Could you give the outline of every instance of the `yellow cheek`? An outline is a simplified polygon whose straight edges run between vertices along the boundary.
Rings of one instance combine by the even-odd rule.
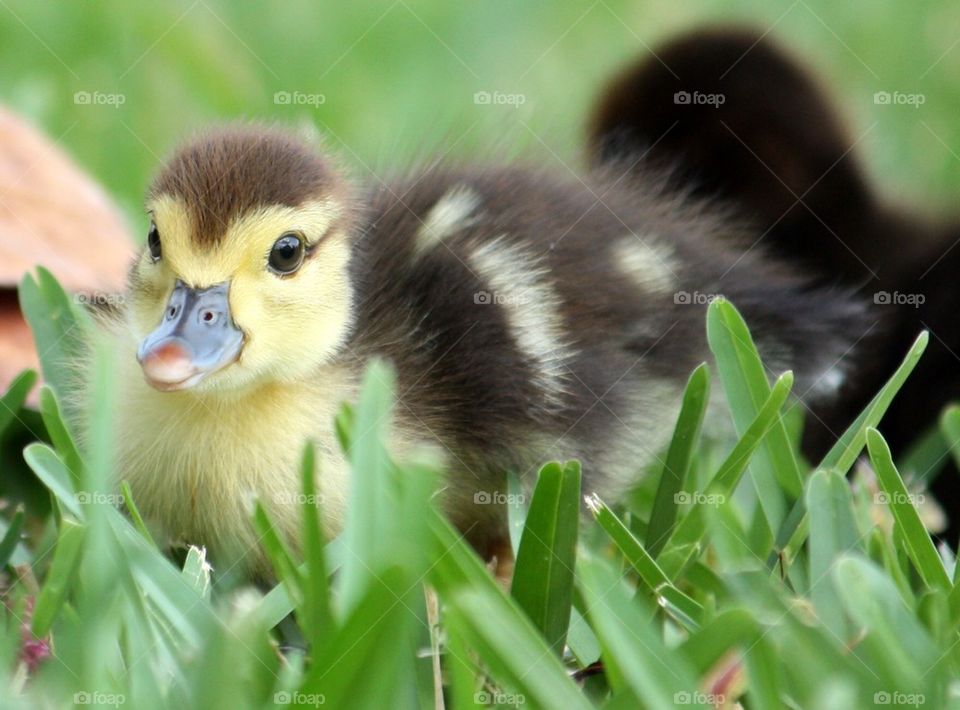
[[[302,376],[317,366],[328,361],[341,347],[350,331],[352,298],[346,273],[350,250],[344,238],[325,240],[294,277],[280,278],[265,269],[246,269],[234,277],[230,289],[231,310],[235,323],[244,331],[246,339],[240,363],[243,368],[269,374],[280,379],[291,379]]]

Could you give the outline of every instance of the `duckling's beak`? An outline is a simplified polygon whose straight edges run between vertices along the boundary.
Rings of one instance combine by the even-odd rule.
[[[231,317],[228,299],[229,281],[201,289],[193,289],[178,280],[166,306],[161,324],[140,343],[137,356],[149,384],[158,390],[167,391],[187,389],[195,385],[205,377],[236,361],[243,347],[243,333],[234,323]]]

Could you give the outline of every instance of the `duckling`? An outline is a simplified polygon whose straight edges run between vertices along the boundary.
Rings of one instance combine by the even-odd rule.
[[[858,290],[871,309],[870,320],[876,325],[853,378],[848,378],[840,397],[819,403],[804,432],[803,450],[814,461],[833,444],[834,435],[864,408],[893,371],[917,334],[925,328],[932,336],[923,358],[892,404],[882,423],[884,435],[895,452],[903,452],[936,425],[942,408],[960,397],[960,371],[957,367],[960,333],[956,316],[960,300],[955,280],[960,258],[954,247],[960,237],[960,216],[929,214],[913,205],[898,204],[882,194],[863,167],[857,143],[829,93],[808,66],[759,28],[705,28],[681,35],[632,63],[600,92],[588,129],[593,162],[622,161],[625,154],[644,155],[644,162],[671,166],[670,185],[676,191],[722,201],[749,219],[772,252],[806,270],[819,283],[842,284]],[[955,540],[960,531],[960,493],[955,485],[957,470],[947,456],[937,463],[948,468],[935,479],[932,490],[953,521],[946,539]],[[720,105],[677,103],[677,92],[725,97]],[[928,481],[937,471],[915,472]]]
[[[732,249],[728,235],[750,236],[744,227],[707,203],[665,190],[662,173],[639,175],[609,163],[578,176],[518,165],[429,165],[385,182],[356,184],[320,149],[276,127],[241,125],[209,130],[178,149],[150,186],[146,203],[150,224],[146,244],[132,266],[124,314],[111,330],[119,357],[116,462],[142,512],[175,538],[210,548],[212,558],[239,565],[252,575],[270,575],[249,518],[249,498],[260,497],[292,547],[298,547],[295,500],[299,490],[298,463],[305,441],[316,442],[327,533],[334,536],[343,524],[350,472],[333,433],[333,417],[342,401],[355,399],[364,365],[377,356],[391,362],[397,374],[397,399],[389,449],[399,457],[422,445],[440,451],[446,476],[441,500],[446,513],[482,554],[505,540],[505,472],[515,471],[528,486],[547,460],[577,458],[583,464],[584,490],[615,498],[667,442],[687,375],[708,356],[704,325],[706,301],[722,293],[740,308],[773,367],[797,369],[797,392],[803,397],[829,396],[843,375],[842,356],[865,328],[861,305],[842,293],[809,289],[805,276],[759,253]]]

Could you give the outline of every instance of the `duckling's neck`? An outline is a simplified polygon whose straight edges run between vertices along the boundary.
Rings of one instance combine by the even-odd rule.
[[[357,385],[363,370],[347,360],[343,359],[317,366],[309,377],[295,380],[265,379],[241,388],[204,391],[188,390],[182,393],[186,400],[193,400],[216,411],[239,408],[254,412],[266,409],[274,410],[285,405],[292,405],[298,401],[309,401],[314,405],[329,402],[331,411],[335,413],[343,401],[351,401],[355,397]]]

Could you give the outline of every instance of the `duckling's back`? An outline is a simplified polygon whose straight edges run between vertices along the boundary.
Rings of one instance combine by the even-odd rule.
[[[750,246],[758,237],[713,206],[662,189],[663,176],[613,164],[582,177],[515,168],[479,169],[433,168],[373,189],[367,198],[369,211],[352,262],[358,317],[348,352],[386,355],[398,369],[398,418],[440,445],[450,469],[449,507],[462,529],[502,514],[502,508],[486,504],[505,491],[504,471],[513,470],[529,483],[541,463],[556,458],[579,458],[583,463],[584,489],[616,494],[661,453],[673,423],[685,379],[698,363],[709,359],[704,324],[708,301],[723,294],[741,310],[768,365],[777,372],[792,368],[798,377],[795,391],[801,398],[828,397],[844,384],[843,357],[871,327],[861,306],[844,293],[809,289],[805,277]],[[495,525],[478,525],[484,539]]]

